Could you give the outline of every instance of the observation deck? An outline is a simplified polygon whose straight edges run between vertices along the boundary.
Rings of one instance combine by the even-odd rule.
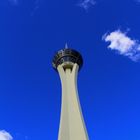
[[[83,59],[80,53],[77,51],[73,49],[67,48],[63,48],[65,49],[62,49],[55,54],[53,58],[52,64],[54,69],[57,70],[57,67],[62,64],[64,64],[64,67],[67,68],[71,67],[74,63],[77,63],[79,66],[79,70],[80,70],[83,64]]]

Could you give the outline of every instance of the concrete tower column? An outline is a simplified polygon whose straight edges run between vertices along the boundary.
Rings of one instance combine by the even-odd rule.
[[[60,123],[58,140],[88,140],[88,137],[82,114],[78,93],[77,86],[77,76],[78,72],[81,67],[83,63],[83,60],[81,55],[76,51],[71,49],[66,48],[64,49],[59,51],[55,56],[53,61],[53,65],[54,67],[58,72],[60,76],[62,87],[62,97],[61,112]]]

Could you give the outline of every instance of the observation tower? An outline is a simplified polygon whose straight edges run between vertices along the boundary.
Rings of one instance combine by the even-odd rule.
[[[71,49],[66,46],[65,48],[57,52],[54,57],[53,60],[52,65],[53,63],[53,68],[58,72],[61,80],[62,90],[62,94],[61,113],[59,129],[59,133],[58,140],[88,140],[88,136],[85,125],[80,104],[77,87],[77,77],[78,73],[81,68],[83,64],[83,60],[81,54],[75,50]]]

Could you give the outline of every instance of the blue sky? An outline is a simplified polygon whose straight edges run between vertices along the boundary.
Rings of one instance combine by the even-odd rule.
[[[51,62],[55,52],[63,48],[67,41],[69,47],[78,50],[82,55],[84,60],[84,64],[79,74],[78,81],[79,96],[90,140],[140,140],[140,90],[139,86],[140,80],[140,36],[139,38],[140,30],[139,26],[140,24],[139,16],[140,10],[140,1],[134,0],[95,0],[80,0],[82,1],[71,0],[67,1],[63,0],[1,0],[0,5],[0,67],[0,140],[57,140],[60,115],[61,97],[61,86],[58,74],[53,70]]]

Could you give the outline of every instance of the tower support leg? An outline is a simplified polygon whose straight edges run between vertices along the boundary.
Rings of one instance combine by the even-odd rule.
[[[64,68],[63,64],[59,65],[58,68],[57,67],[60,76],[62,87],[62,99],[61,110],[61,114],[60,123],[58,140],[88,140],[88,137],[82,114],[78,93],[77,86],[77,77],[79,66],[75,63],[72,68]]]

